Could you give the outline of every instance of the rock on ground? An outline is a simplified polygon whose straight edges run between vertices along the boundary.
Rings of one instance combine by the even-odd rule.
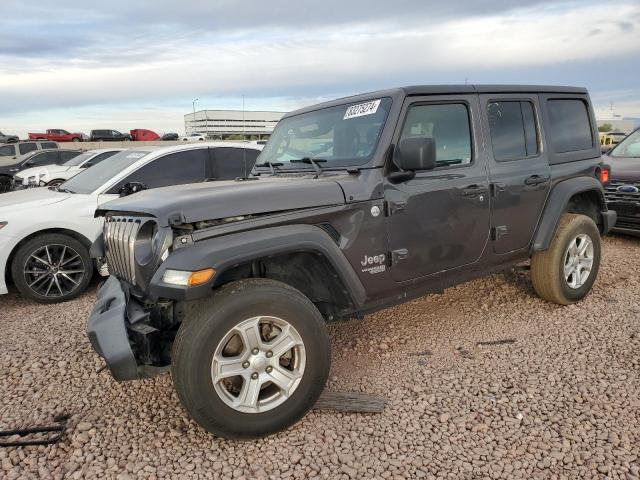
[[[0,298],[0,429],[50,422],[56,414],[72,414],[64,442],[50,446],[0,450],[0,478],[198,478],[389,478],[581,478],[640,479],[640,240],[616,236],[605,240],[603,266],[593,291],[584,302],[564,308],[543,302],[534,295],[527,277],[508,274],[478,280],[354,321],[332,325],[333,367],[328,387],[335,390],[360,391],[385,395],[389,402],[383,415],[312,411],[295,427],[267,439],[242,443],[215,439],[188,418],[180,406],[168,375],[139,382],[117,383],[106,373],[95,373],[101,364],[85,337],[85,321],[95,296],[93,292],[62,306],[35,305],[13,294]],[[515,338],[514,344],[479,346],[476,342]]]

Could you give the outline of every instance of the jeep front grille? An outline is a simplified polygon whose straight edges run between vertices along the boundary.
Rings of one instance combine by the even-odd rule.
[[[620,202],[640,204],[640,182],[619,180],[613,180],[605,188],[605,197],[608,202]]]
[[[141,218],[118,216],[110,216],[105,218],[104,235],[105,254],[109,273],[133,285],[135,284],[135,269],[134,248],[137,235],[141,225]]]

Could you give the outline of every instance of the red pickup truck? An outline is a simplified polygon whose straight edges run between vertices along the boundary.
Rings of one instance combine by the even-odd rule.
[[[30,140],[49,140],[59,142],[79,142],[83,140],[83,133],[71,133],[65,130],[59,129],[49,129],[44,133],[29,133],[28,135]]]

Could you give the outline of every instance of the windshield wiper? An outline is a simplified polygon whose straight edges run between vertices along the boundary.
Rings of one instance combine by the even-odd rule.
[[[315,179],[322,173],[322,169],[319,163],[325,163],[328,161],[325,159],[320,159],[316,158],[304,157],[305,158],[290,160],[290,163],[303,163],[312,165],[314,169],[316,174]]]
[[[264,163],[254,165],[257,167],[269,167],[272,175],[277,175],[276,168],[284,165],[282,164],[284,163],[276,162],[265,161]]]

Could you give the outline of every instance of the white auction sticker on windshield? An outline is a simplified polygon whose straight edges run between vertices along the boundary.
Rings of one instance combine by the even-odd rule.
[[[360,104],[350,106],[346,111],[343,120],[374,114],[376,113],[381,102],[381,99],[376,100]]]

